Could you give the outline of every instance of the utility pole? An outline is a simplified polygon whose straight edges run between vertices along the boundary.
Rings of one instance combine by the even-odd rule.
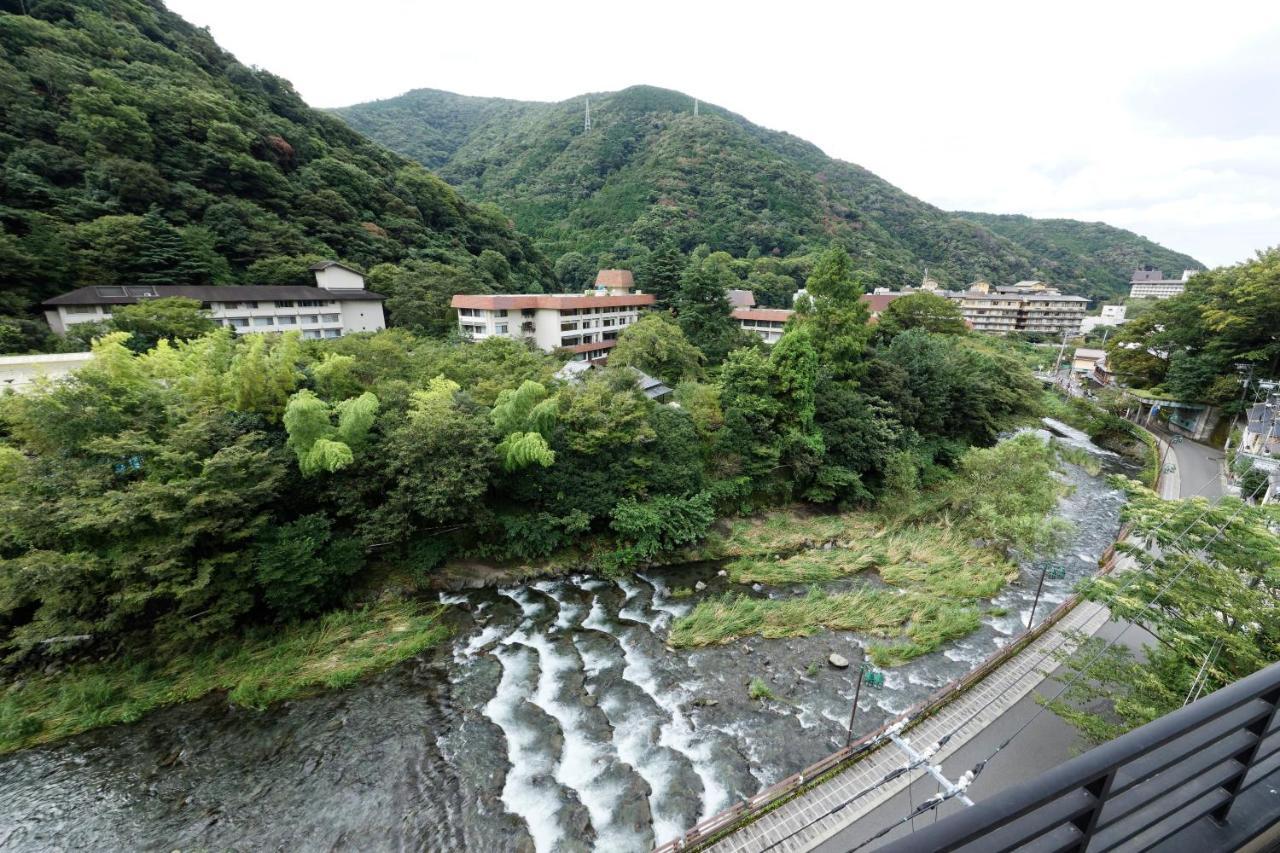
[[[589,97],[586,97],[585,102],[584,127],[584,133],[591,131],[591,118]]]
[[[853,728],[862,684],[866,667],[865,661],[859,665],[854,698],[850,718],[845,747],[847,749],[851,744],[853,737]]]
[[[695,97],[693,107],[693,114],[695,117],[699,115],[699,101]]]
[[[1068,331],[1064,328],[1062,335],[1062,341],[1058,355],[1054,367],[1054,375],[1056,376],[1058,373],[1065,354],[1065,348],[1067,341]]]
[[[1045,565],[1042,570],[1030,613],[1027,626],[1027,631],[1031,630],[1034,621],[1034,617],[1042,591],[1048,567]]]

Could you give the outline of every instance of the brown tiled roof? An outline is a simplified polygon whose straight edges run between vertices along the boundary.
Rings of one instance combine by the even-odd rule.
[[[312,286],[157,286],[150,288],[156,295],[150,296],[101,295],[99,286],[84,287],[43,301],[43,306],[56,308],[61,305],[99,305],[132,304],[144,299],[183,297],[205,302],[306,300],[326,300],[349,301],[366,300],[383,301],[386,297],[380,294],[363,290],[329,290]]]
[[[598,272],[596,281],[596,285],[602,287],[612,287],[614,288],[623,287],[630,289],[634,287],[634,279],[631,271],[620,269],[603,269]]]
[[[746,308],[736,308],[731,311],[731,318],[739,320],[775,321],[786,321],[796,312],[788,309]]]
[[[589,307],[614,307],[651,305],[656,300],[653,294],[593,295],[502,294],[492,295],[474,295],[458,294],[451,299],[451,308],[488,309],[533,309],[540,308],[567,309]]]
[[[909,294],[899,293],[890,293],[876,294],[865,294],[860,297],[861,301],[867,304],[872,313],[878,314],[884,310],[893,300]]]

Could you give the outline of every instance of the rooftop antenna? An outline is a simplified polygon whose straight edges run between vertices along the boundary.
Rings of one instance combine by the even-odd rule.
[[[588,133],[591,129],[591,119],[589,95],[585,100],[584,131]]]

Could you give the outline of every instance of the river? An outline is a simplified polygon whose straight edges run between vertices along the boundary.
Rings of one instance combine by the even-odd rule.
[[[633,851],[649,849],[715,812],[827,755],[844,742],[855,671],[826,664],[832,651],[857,660],[864,636],[827,632],[803,639],[750,639],[710,649],[671,650],[664,643],[672,618],[729,586],[710,564],[649,571],[618,580],[582,575],[443,597],[454,605],[455,641],[350,688],[256,712],[232,707],[220,696],[156,712],[136,724],[113,727],[0,758],[0,850],[215,848],[301,850]],[[988,617],[978,632],[887,673],[883,689],[864,689],[855,733],[871,731],[987,656],[1026,626],[1041,563],[1034,563],[992,602],[1007,614]],[[1066,567],[1066,578],[1046,580],[1036,621],[1065,598],[1076,580],[1092,572],[1118,528],[1122,494],[1076,465],[1063,466],[1074,491],[1060,502],[1060,515],[1076,524],[1069,544],[1049,562]],[[1056,427],[1066,442],[1093,452],[1106,471],[1132,470],[1081,436]],[[778,699],[752,700],[746,685],[763,678]],[[689,597],[672,596],[702,580],[708,588]],[[762,594],[785,597],[804,590],[780,586]]]

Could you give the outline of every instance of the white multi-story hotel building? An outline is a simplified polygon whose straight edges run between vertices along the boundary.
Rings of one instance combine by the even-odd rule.
[[[1006,334],[1010,332],[1034,332],[1054,334],[1078,334],[1088,305],[1088,300],[1082,297],[1065,295],[1042,282],[1026,281],[994,289],[986,282],[976,282],[963,292],[938,292],[957,304],[964,318],[975,330],[995,334]]]
[[[474,341],[496,336],[530,341],[545,352],[564,347],[573,351],[575,361],[596,361],[605,359],[622,331],[638,319],[641,311],[655,302],[654,295],[634,292],[632,273],[626,270],[600,270],[595,290],[584,294],[536,294],[454,295],[451,304],[458,312],[459,331]]]
[[[1149,298],[1164,299],[1179,295],[1185,291],[1186,283],[1197,271],[1191,270],[1184,270],[1180,279],[1166,279],[1161,270],[1147,266],[1134,271],[1131,280],[1130,298]]]
[[[130,285],[83,287],[45,301],[42,306],[51,329],[58,334],[65,334],[69,327],[77,324],[110,320],[114,307],[156,298],[183,297],[197,300],[215,321],[240,333],[256,333],[300,331],[304,338],[335,338],[353,332],[375,331],[385,328],[383,306],[384,296],[366,290],[363,275],[333,260],[312,266],[317,286],[170,286]]]

